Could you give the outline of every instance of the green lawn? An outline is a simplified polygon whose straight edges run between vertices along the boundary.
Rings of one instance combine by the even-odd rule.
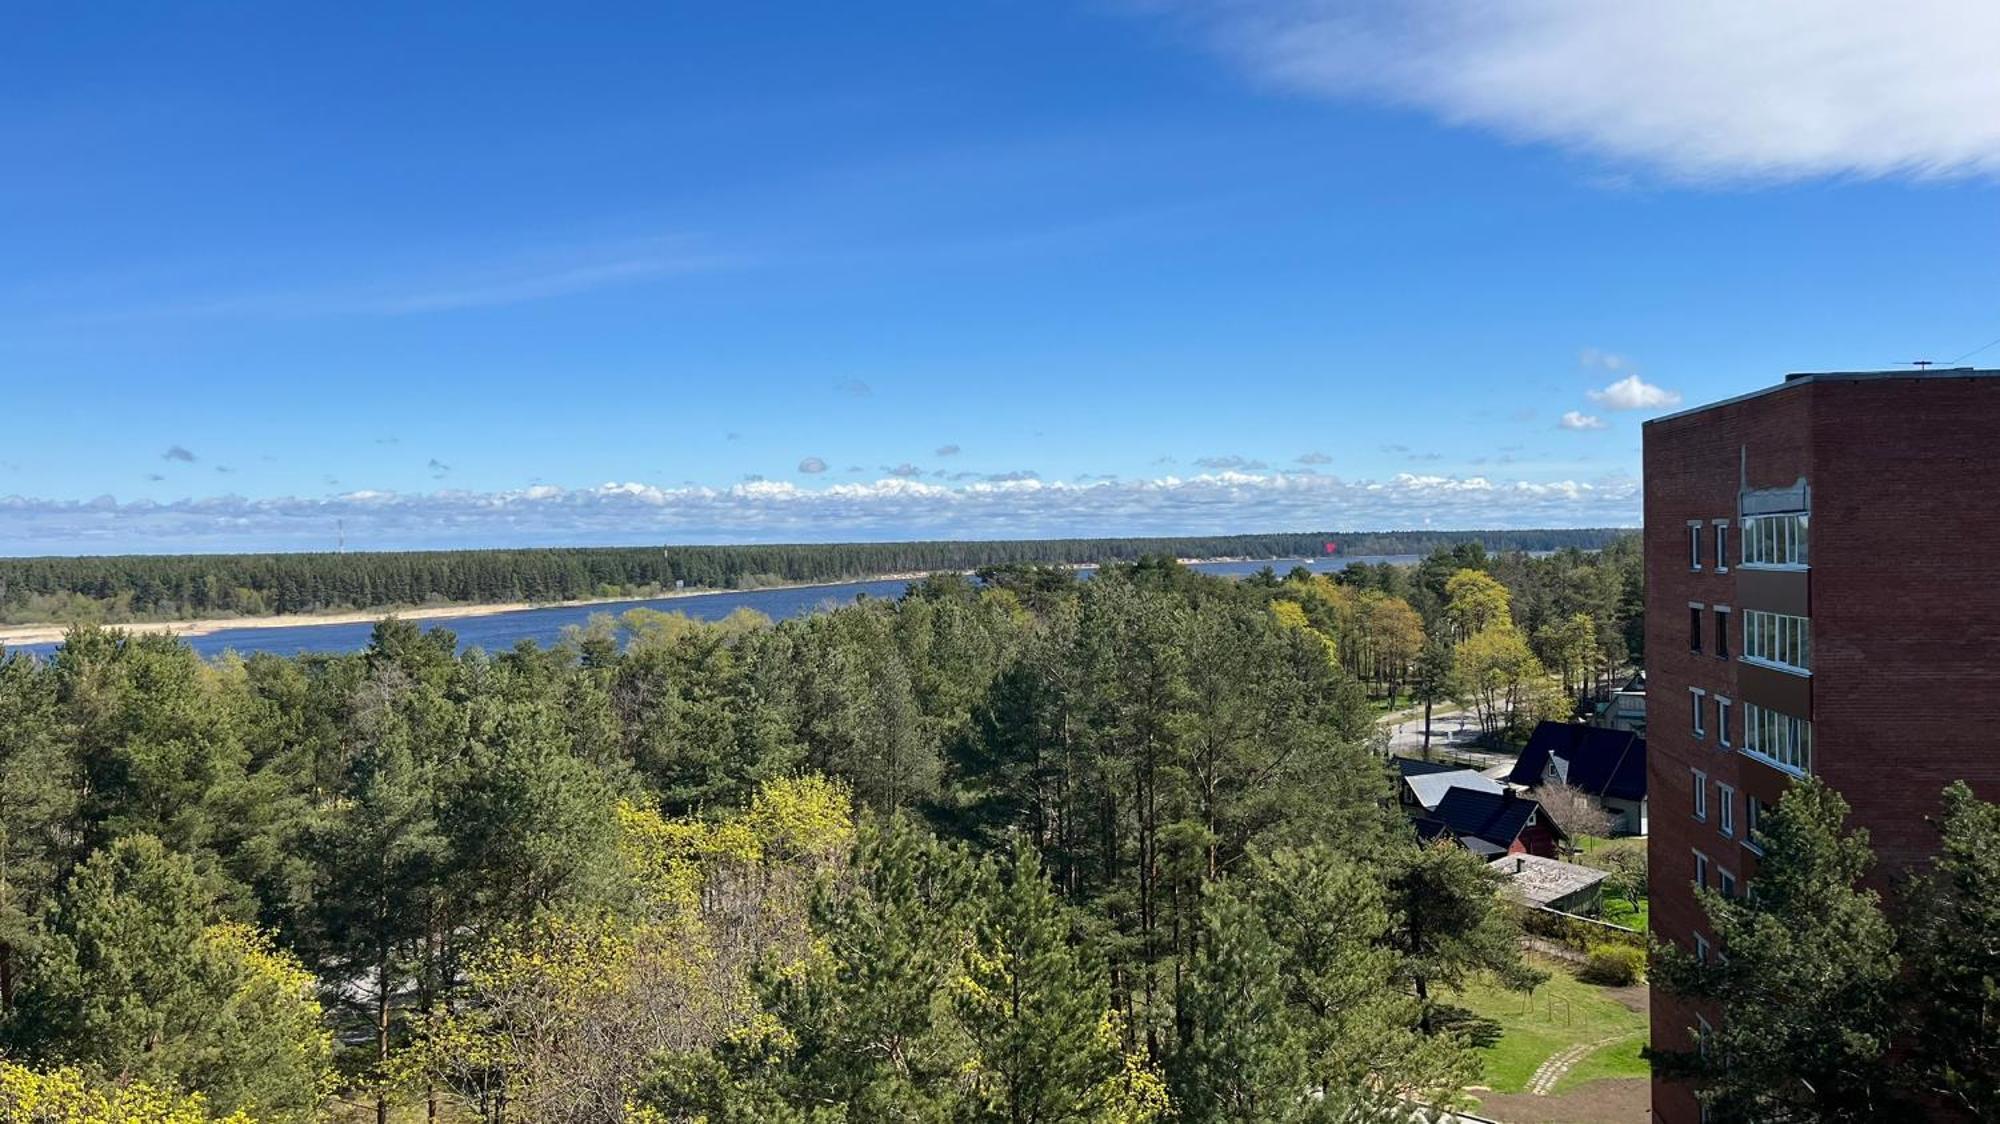
[[[1606,894],[1603,899],[1602,919],[1613,924],[1621,925],[1643,933],[1648,931],[1649,919],[1649,900],[1643,896],[1639,899],[1636,909],[1621,896]]]
[[[1553,1092],[1559,1094],[1590,1081],[1612,1078],[1647,1077],[1650,1073],[1650,1067],[1643,1055],[1647,1036],[1641,1034],[1600,1049],[1590,1054],[1557,1083]]]
[[[1549,979],[1531,995],[1505,990],[1488,981],[1475,982],[1451,1000],[1498,1025],[1499,1039],[1481,1049],[1484,1070],[1481,1083],[1501,1092],[1522,1093],[1535,1070],[1550,1056],[1577,1044],[1608,1042],[1580,1063],[1577,1070],[1591,1077],[1643,1076],[1648,1069],[1636,1051],[1647,1035],[1646,1017],[1609,998],[1602,989],[1579,981],[1560,965],[1538,960],[1537,965],[1549,973]]]
[[[1602,869],[1612,869],[1609,857],[1613,851],[1631,849],[1643,852],[1647,842],[1644,838],[1626,837],[1612,839],[1590,836],[1579,836],[1572,840],[1578,851],[1573,861]],[[1603,896],[1602,920],[1644,932],[1648,931],[1649,910],[1647,900],[1642,896],[1636,908],[1622,897],[1607,890]]]

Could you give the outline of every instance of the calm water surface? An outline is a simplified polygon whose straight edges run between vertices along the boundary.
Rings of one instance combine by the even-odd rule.
[[[595,614],[617,615],[636,607],[683,613],[697,620],[716,621],[741,608],[750,608],[779,621],[853,602],[857,597],[899,598],[910,583],[904,580],[879,580],[810,587],[727,592],[499,612],[419,623],[427,630],[442,628],[455,634],[461,649],[506,650],[525,639],[545,646],[559,641],[566,627],[583,625]],[[273,628],[222,630],[186,640],[204,658],[232,651],[245,655],[261,652],[288,655],[310,652],[342,653],[366,649],[372,634],[373,623],[311,624]],[[1357,562],[1415,563],[1421,556],[1367,556],[1264,561],[1197,563],[1190,568],[1221,576],[1243,577],[1270,566],[1282,575],[1301,564],[1317,572],[1331,573]],[[7,650],[46,655],[58,648],[57,644],[11,646]]]

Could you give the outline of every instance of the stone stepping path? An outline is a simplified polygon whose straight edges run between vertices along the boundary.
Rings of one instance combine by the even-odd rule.
[[[1593,1043],[1578,1044],[1556,1053],[1544,1061],[1531,1076],[1525,1091],[1531,1095],[1548,1096],[1560,1080],[1585,1057],[1601,1048],[1617,1043],[1630,1035],[1619,1035]]]

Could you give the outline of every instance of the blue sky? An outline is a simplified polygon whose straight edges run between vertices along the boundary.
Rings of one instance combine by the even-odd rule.
[[[1635,524],[1642,419],[1774,382],[1785,372],[1952,360],[2000,335],[2000,78],[1979,54],[2000,17],[1948,5],[1684,6],[1671,18],[1578,0],[1158,3],[527,6],[90,5],[11,9],[0,60],[0,554],[269,548],[366,547]]]

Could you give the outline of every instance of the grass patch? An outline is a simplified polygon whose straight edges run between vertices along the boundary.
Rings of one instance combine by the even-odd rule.
[[[1642,1033],[1595,1051],[1588,1055],[1557,1083],[1554,1092],[1559,1094],[1594,1080],[1619,1078],[1648,1077],[1651,1069],[1643,1054],[1646,1036]]]
[[[1577,980],[1565,967],[1540,960],[1537,965],[1549,973],[1549,979],[1530,995],[1509,991],[1487,980],[1476,981],[1448,1000],[1497,1028],[1498,1038],[1480,1048],[1483,1072],[1481,1083],[1505,1093],[1522,1093],[1534,1071],[1551,1056],[1574,1045],[1628,1036],[1643,1044],[1647,1033],[1647,1019],[1607,996],[1604,990]],[[1601,1064],[1613,1068],[1625,1064],[1622,1056],[1611,1056]],[[1582,1064],[1599,1066],[1595,1054]],[[1597,1053],[1615,1055],[1609,1047]]]
[[[1621,925],[1644,933],[1649,931],[1649,900],[1642,896],[1635,907],[1621,896],[1606,894],[1603,899],[1602,919],[1613,924]]]

